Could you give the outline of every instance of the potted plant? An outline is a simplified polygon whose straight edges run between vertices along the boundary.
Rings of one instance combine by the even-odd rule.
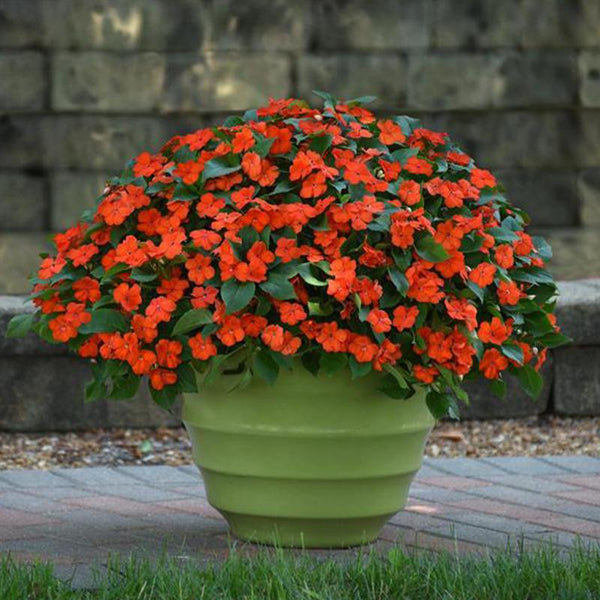
[[[92,363],[93,379],[84,392],[87,399],[132,397],[146,376],[153,399],[166,409],[183,393],[183,418],[193,442],[193,454],[205,480],[209,502],[226,517],[234,533],[245,539],[301,546],[343,546],[373,540],[388,518],[403,507],[412,478],[421,465],[424,442],[436,418],[458,416],[457,400],[466,402],[462,378],[485,376],[495,394],[503,396],[506,375],[516,376],[526,392],[535,397],[543,384],[538,372],[549,348],[565,342],[552,314],[557,287],[543,265],[551,251],[543,239],[525,234],[526,215],[507,201],[493,174],[480,168],[443,133],[430,132],[409,116],[378,118],[363,106],[370,98],[341,102],[322,92],[322,110],[295,99],[270,100],[268,106],[226,119],[223,125],[172,138],[157,154],[143,153],[129,163],[123,175],[110,180],[95,207],[75,226],[53,238],[58,252],[43,259],[30,296],[38,311],[12,319],[9,334],[22,335],[32,330],[50,343],[64,343]]]

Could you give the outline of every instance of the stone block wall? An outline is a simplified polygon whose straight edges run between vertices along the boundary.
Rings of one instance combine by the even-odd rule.
[[[27,290],[25,275],[35,267],[38,253],[46,248],[48,233],[68,227],[96,198],[106,177],[117,172],[128,158],[157,147],[172,135],[220,121],[226,114],[265,102],[269,96],[310,95],[312,89],[326,89],[339,96],[378,95],[377,111],[407,113],[422,117],[427,125],[450,132],[480,164],[493,169],[505,183],[512,199],[529,211],[536,226],[548,234],[556,249],[555,273],[563,279],[600,274],[600,243],[596,230],[600,220],[600,1],[588,0],[293,0],[0,0],[0,293],[19,293]]]

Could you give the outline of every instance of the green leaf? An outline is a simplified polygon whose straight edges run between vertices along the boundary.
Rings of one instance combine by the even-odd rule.
[[[283,180],[278,182],[274,189],[265,196],[269,196],[281,194],[284,194],[293,190],[297,185],[287,180]]]
[[[337,104],[337,100],[329,93],[321,91],[316,90],[312,90],[312,93],[324,100],[324,105],[327,109],[327,107],[333,107]]]
[[[321,355],[320,362],[320,368],[326,375],[330,376],[337,372],[346,366],[347,362],[347,356],[343,353],[333,353],[325,352]]]
[[[15,316],[9,321],[6,334],[6,337],[11,338],[17,338],[24,337],[27,333],[31,331],[35,318],[35,314],[30,313]]]
[[[550,273],[544,269],[533,266],[529,266],[524,268],[511,270],[510,275],[515,281],[526,282],[536,284],[550,284],[554,283],[554,279]]]
[[[112,332],[123,332],[128,330],[128,322],[124,315],[118,311],[113,309],[106,309],[102,308],[91,312],[91,321],[83,325],[79,328],[79,333],[84,334]]]
[[[381,380],[381,384],[377,389],[390,397],[396,399],[406,399],[414,394],[414,389],[410,387],[400,387],[397,380],[391,374],[386,374]]]
[[[357,105],[369,104],[374,102],[378,99],[377,98],[376,96],[372,96],[366,95],[368,96],[362,96],[355,98],[346,101],[346,104],[350,106]]]
[[[281,300],[295,299],[296,295],[293,286],[284,274],[270,273],[268,280],[259,284],[261,289],[275,298]]]
[[[408,280],[404,274],[395,266],[392,266],[387,269],[392,282],[398,291],[402,296],[405,296],[408,290],[409,286]]]
[[[304,263],[298,266],[298,272],[302,278],[307,284],[319,287],[322,286],[327,286],[329,282],[318,279],[313,273],[314,269],[311,263]]]
[[[138,268],[134,268],[131,273],[130,278],[138,282],[147,282],[155,280],[157,278],[157,274],[153,272],[145,272]]]
[[[270,354],[259,348],[253,358],[253,370],[263,379],[272,385],[277,379],[279,371],[279,366]]]
[[[275,138],[268,138],[260,136],[263,139],[259,139],[251,149],[250,151],[256,153],[262,158],[266,157],[275,141]]]
[[[86,403],[95,401],[104,398],[108,395],[108,391],[105,382],[99,379],[95,378],[89,382],[85,385],[84,392],[84,400]]]
[[[446,416],[456,420],[459,420],[459,409],[455,399],[452,395],[444,392],[439,392],[432,390],[427,394],[426,401],[428,407],[432,415],[436,419],[440,419]]]
[[[468,279],[465,282],[467,286],[473,293],[478,299],[479,301],[483,303],[484,301],[485,294],[485,290],[476,284],[472,281]]]
[[[404,134],[408,136],[417,128],[421,127],[421,123],[419,119],[403,115],[392,117],[392,120],[400,126]]]
[[[182,393],[196,393],[198,389],[196,373],[189,363],[182,363],[177,369],[176,371],[178,378],[176,385],[178,391]]]
[[[112,389],[109,398],[119,400],[132,398],[137,393],[140,383],[140,377],[132,373],[130,373],[123,377],[116,378],[112,380]]]
[[[171,333],[171,336],[175,336],[187,333],[203,325],[212,323],[212,314],[206,309],[191,309],[183,314],[176,322]]]
[[[304,353],[301,357],[301,361],[303,365],[311,374],[315,376],[318,374],[320,366],[320,356],[318,352],[314,351]]]
[[[228,128],[238,126],[240,125],[244,125],[244,120],[240,117],[236,115],[232,115],[225,118],[223,125]]]
[[[168,410],[172,407],[176,400],[178,391],[176,385],[168,385],[161,390],[157,390],[150,386],[150,392],[153,400],[157,404],[164,409]]]
[[[356,360],[354,356],[350,356],[348,360],[348,364],[351,372],[352,379],[353,379],[365,376],[371,372],[372,366],[370,362],[365,362],[361,363]]]
[[[541,376],[534,368],[529,365],[525,365],[517,371],[517,377],[521,387],[528,395],[534,399],[538,397],[543,387],[543,380]]]
[[[202,181],[205,181],[209,179],[218,177],[232,173],[241,169],[241,165],[231,166],[229,165],[221,159],[212,159],[206,163],[203,171],[202,172]]]
[[[442,245],[435,241],[433,237],[429,234],[427,234],[417,239],[415,244],[417,253],[420,257],[427,261],[435,263],[444,261],[448,259],[449,255]]]
[[[309,145],[310,149],[322,155],[331,145],[333,138],[333,136],[329,134],[325,134],[319,136],[312,139]]]
[[[552,332],[544,335],[537,340],[537,344],[538,343],[545,347],[550,348],[555,348],[559,346],[567,344],[573,341],[570,337],[558,332]]]
[[[310,316],[330,316],[333,312],[333,308],[331,304],[322,304],[317,301],[309,301],[307,304]]]
[[[496,227],[485,230],[494,237],[497,242],[506,243],[511,243],[519,239],[517,235],[511,230],[507,228],[501,227]]]
[[[199,195],[198,191],[194,187],[188,186],[180,182],[176,184],[176,185],[173,191],[173,200],[187,201],[191,201],[197,199]]]
[[[383,365],[383,367],[389,374],[395,378],[398,384],[402,388],[408,388],[409,386],[401,372],[395,367],[388,363]]]
[[[539,256],[544,260],[548,260],[552,258],[552,249],[548,243],[543,237],[539,236],[532,236],[532,241],[536,251]]]
[[[394,160],[400,162],[403,166],[408,159],[417,155],[419,151],[419,149],[415,147],[408,148],[404,148],[396,150],[390,154]]]
[[[254,282],[239,282],[232,278],[223,283],[221,290],[221,295],[225,303],[227,314],[231,314],[240,310],[247,306],[255,294],[256,286]]]
[[[508,358],[516,362],[520,365],[523,365],[524,360],[524,356],[522,348],[515,344],[503,344],[501,348],[502,353]]]
[[[525,324],[528,331],[535,337],[541,337],[550,333],[554,333],[554,327],[544,312],[540,311],[541,312],[526,314],[524,317]]]

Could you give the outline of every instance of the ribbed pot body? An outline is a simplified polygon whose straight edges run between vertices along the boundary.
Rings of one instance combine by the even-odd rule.
[[[377,390],[378,381],[375,376],[352,380],[347,373],[315,377],[301,367],[282,372],[273,386],[256,379],[245,389],[228,392],[236,377],[224,375],[217,384],[198,393],[184,395],[183,419],[192,442],[194,460],[202,473],[209,503],[224,516],[235,536],[250,541],[299,547],[342,547],[373,541],[389,518],[404,507],[411,481],[421,465],[425,442],[434,422],[426,406],[424,392],[420,390],[409,400],[393,400]]]

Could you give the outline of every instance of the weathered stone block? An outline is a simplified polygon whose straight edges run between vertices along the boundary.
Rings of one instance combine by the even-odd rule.
[[[519,38],[520,25],[519,18],[515,19],[521,0],[505,0],[501,2],[494,0],[462,0],[458,3],[454,0],[437,0],[434,4],[433,35],[434,46],[444,48],[505,48],[515,46]]]
[[[83,388],[90,377],[88,365],[73,356],[37,357],[4,357],[0,359],[0,429],[10,431],[43,431],[74,430],[88,428],[128,426],[133,427],[148,427],[180,424],[179,418],[168,414],[151,402],[145,384],[134,400],[114,402],[109,406],[108,401],[84,404]]]
[[[580,94],[581,101],[585,106],[600,107],[600,51],[585,51],[580,53],[579,58]]]
[[[542,48],[563,47],[600,47],[600,4],[594,0],[572,0],[567,2],[563,0],[545,0],[543,4],[536,0],[522,0],[522,8],[512,21],[520,23],[520,42],[525,47],[538,47]]]
[[[600,345],[592,347],[573,347],[557,349],[555,353],[555,359],[556,377],[554,391],[554,409],[556,413],[571,416],[600,415]]]
[[[468,419],[491,419],[520,417],[545,413],[548,407],[554,374],[552,357],[551,356],[541,369],[541,373],[544,378],[544,387],[539,397],[534,401],[521,390],[517,380],[512,377],[507,377],[507,393],[505,399],[500,399],[493,395],[489,390],[488,382],[483,379],[466,383],[465,388],[470,397],[470,406],[461,408],[461,417]]]
[[[592,161],[591,157],[586,158],[586,151],[595,157],[600,156],[600,118],[590,123],[592,130],[595,126],[599,133],[598,139],[594,139],[591,132],[586,132],[580,116],[576,112],[558,110],[532,111],[516,110],[497,112],[467,112],[455,113],[451,112],[439,113],[425,119],[431,128],[449,132],[455,141],[463,146],[464,150],[476,158],[478,164],[489,168],[510,167],[542,168],[544,167],[564,169],[581,165],[583,160]]]
[[[115,175],[124,168],[127,161],[143,151],[157,151],[166,140],[165,125],[160,117],[132,117],[74,116],[56,115],[47,119],[43,124],[42,135],[44,165],[51,168],[93,170],[110,170]]]
[[[0,230],[40,230],[46,227],[47,203],[45,178],[41,176],[28,175],[16,173],[0,173]]]
[[[42,109],[45,105],[47,82],[45,60],[41,53],[30,51],[0,53],[0,80],[3,84],[0,88],[0,111],[33,111]]]
[[[53,110],[67,110],[121,112],[152,111],[158,109],[165,80],[165,71],[166,55],[156,53],[145,53],[123,54],[96,52],[74,53],[57,53],[53,58],[52,105]]]
[[[378,99],[377,103],[369,106],[376,107],[395,108],[405,105],[407,93],[406,78],[406,60],[400,56],[379,54],[368,54],[354,55],[337,54],[333,55],[313,55],[301,56],[298,63],[298,87],[300,96],[313,100],[319,100],[312,94],[312,90],[325,90],[337,97],[346,99],[367,95],[375,95]]]
[[[301,0],[291,3],[284,0],[255,0],[248,2],[197,0],[178,0],[176,10],[170,0],[95,0],[93,6],[79,0],[53,0],[45,5],[46,43],[53,48],[72,49],[180,51],[235,50],[301,50],[306,47],[310,23],[310,0]]]
[[[581,110],[577,112],[578,126],[572,134],[573,139],[577,141],[577,162],[580,167],[597,167],[600,163],[600,110]]]
[[[548,106],[572,105],[576,104],[578,89],[578,82],[577,63],[575,51],[557,51],[546,50],[538,52],[519,53],[515,52],[504,54],[499,75],[502,82],[501,92],[495,102],[496,106],[507,107]]]
[[[44,3],[45,42],[47,46],[59,49],[105,49],[112,50],[166,49],[166,32],[165,25],[169,23],[168,6],[161,0],[96,0],[92,3],[78,0],[52,0]],[[180,12],[171,5],[170,11],[176,14]]]
[[[600,169],[595,168],[593,169],[587,169],[581,172],[578,178],[578,191],[581,204],[581,210],[582,214],[581,218],[583,226],[596,228],[600,226]]]
[[[95,201],[102,193],[106,181],[110,178],[110,174],[87,172],[58,171],[53,173],[51,177],[51,229],[57,231],[61,231],[74,225],[84,210],[95,207]]]
[[[580,202],[577,190],[577,176],[575,171],[498,169],[495,173],[498,178],[504,185],[507,191],[507,196],[512,202],[525,210],[530,216],[535,227],[556,226],[570,226],[579,225],[581,218]]]
[[[557,321],[563,333],[573,339],[573,344],[577,346],[592,345],[600,346],[600,278],[575,281],[562,281],[558,283],[559,295],[556,310]]]
[[[0,365],[2,365],[2,356],[36,356],[57,355],[66,354],[68,349],[66,345],[62,344],[50,344],[42,340],[37,336],[32,333],[22,338],[7,338],[6,333],[9,321],[14,316],[32,312],[34,308],[33,304],[29,302],[25,302],[25,296],[0,296]]]
[[[3,168],[39,168],[42,164],[42,144],[40,144],[40,134],[42,119],[36,116],[17,116],[0,115],[0,163]]]
[[[284,0],[255,0],[251,2],[240,2],[236,0],[222,0],[218,2],[188,3],[192,8],[188,10],[200,26],[202,34],[200,44],[197,36],[193,40],[186,32],[188,28],[188,19],[182,18],[172,26],[170,39],[188,40],[186,45],[175,46],[179,49],[228,50],[265,50],[269,51],[290,50],[303,50],[307,45],[309,36],[311,4],[310,0],[298,0],[291,2]]]
[[[501,56],[491,55],[463,54],[437,54],[414,55],[409,58],[408,81],[408,107],[424,110],[489,108],[494,105],[504,86],[499,73],[502,60]]]
[[[596,228],[571,227],[573,228],[550,228],[533,230],[530,232],[544,236],[553,249],[553,256],[548,265],[548,269],[557,280],[569,280],[593,278],[598,277],[600,270],[600,237]]]
[[[391,0],[374,0],[365,3],[358,0],[326,0],[314,3],[317,46],[324,49],[397,49],[426,47],[429,43],[429,22],[430,2],[421,0],[406,0],[402,2]]]
[[[3,0],[0,4],[0,45],[5,48],[17,48],[36,47],[41,44],[43,37],[43,24],[41,6],[41,0]]]
[[[578,85],[576,61],[574,52],[553,52],[533,53],[499,52],[482,54],[440,53],[411,56],[409,63],[409,91],[408,102],[410,107],[427,110],[488,108],[493,107],[513,107],[569,104],[576,99]]]
[[[39,253],[51,249],[46,234],[40,233],[4,233],[0,234],[0,274],[0,294],[13,294],[26,293],[30,291],[30,286],[27,280],[28,276],[37,269],[40,260]]]
[[[160,107],[162,111],[241,110],[265,103],[270,96],[276,97],[289,95],[291,89],[290,70],[290,61],[287,56],[276,54],[221,54],[205,53],[199,56],[186,54],[169,54],[163,92],[161,96]]]

